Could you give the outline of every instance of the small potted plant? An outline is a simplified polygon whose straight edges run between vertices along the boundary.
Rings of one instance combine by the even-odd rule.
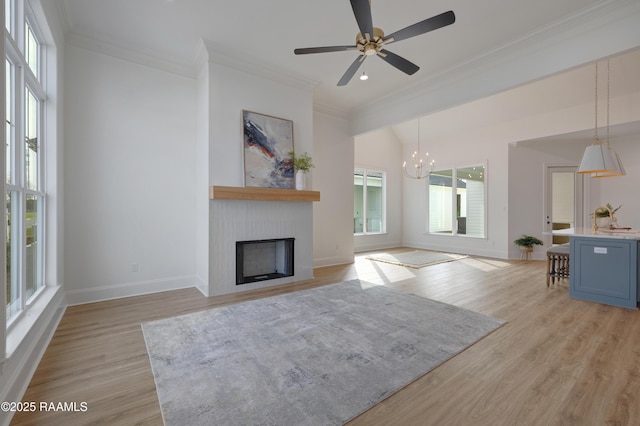
[[[295,151],[291,150],[289,153],[292,162],[296,171],[296,189],[301,190],[305,189],[305,175],[309,172],[311,168],[315,167],[310,156],[309,156],[307,152],[299,156],[296,156]]]
[[[533,250],[533,245],[544,245],[543,241],[542,241],[535,237],[523,234],[519,239],[514,240],[514,244],[520,247],[521,254],[527,259],[529,255]]]
[[[594,216],[594,222],[595,228],[608,228],[613,226],[617,226],[617,221],[614,215],[622,206],[621,205],[614,209],[610,203],[605,204],[607,205],[596,208],[592,216]]]

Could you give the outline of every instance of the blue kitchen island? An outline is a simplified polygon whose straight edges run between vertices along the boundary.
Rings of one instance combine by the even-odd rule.
[[[614,231],[600,228],[595,231],[589,228],[571,228],[564,230],[552,232],[557,235],[566,235],[570,237],[570,287],[569,294],[573,298],[633,309],[638,309],[638,303],[640,295],[639,253],[640,231]]]

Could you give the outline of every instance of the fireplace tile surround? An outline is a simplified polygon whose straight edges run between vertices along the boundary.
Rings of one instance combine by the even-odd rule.
[[[208,296],[216,296],[309,279],[313,277],[313,202],[303,201],[267,201],[235,199],[215,199],[210,200],[209,221],[209,265]],[[279,239],[282,238],[294,238],[294,276],[258,282],[236,285],[236,242],[242,241]]]

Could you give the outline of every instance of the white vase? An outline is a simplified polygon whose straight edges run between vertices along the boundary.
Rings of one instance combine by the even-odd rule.
[[[611,221],[610,217],[606,216],[608,217],[597,217],[596,219],[596,223],[599,229],[600,228],[609,228]]]
[[[303,171],[299,170],[296,172],[295,181],[296,189],[299,190],[304,190],[305,188],[305,175],[306,175]]]

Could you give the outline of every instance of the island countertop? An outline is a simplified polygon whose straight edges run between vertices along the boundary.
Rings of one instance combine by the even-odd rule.
[[[611,230],[604,228],[600,228],[596,231],[591,228],[569,228],[565,229],[552,231],[552,235],[559,235],[573,237],[605,238],[614,239],[640,240],[640,230]]]

